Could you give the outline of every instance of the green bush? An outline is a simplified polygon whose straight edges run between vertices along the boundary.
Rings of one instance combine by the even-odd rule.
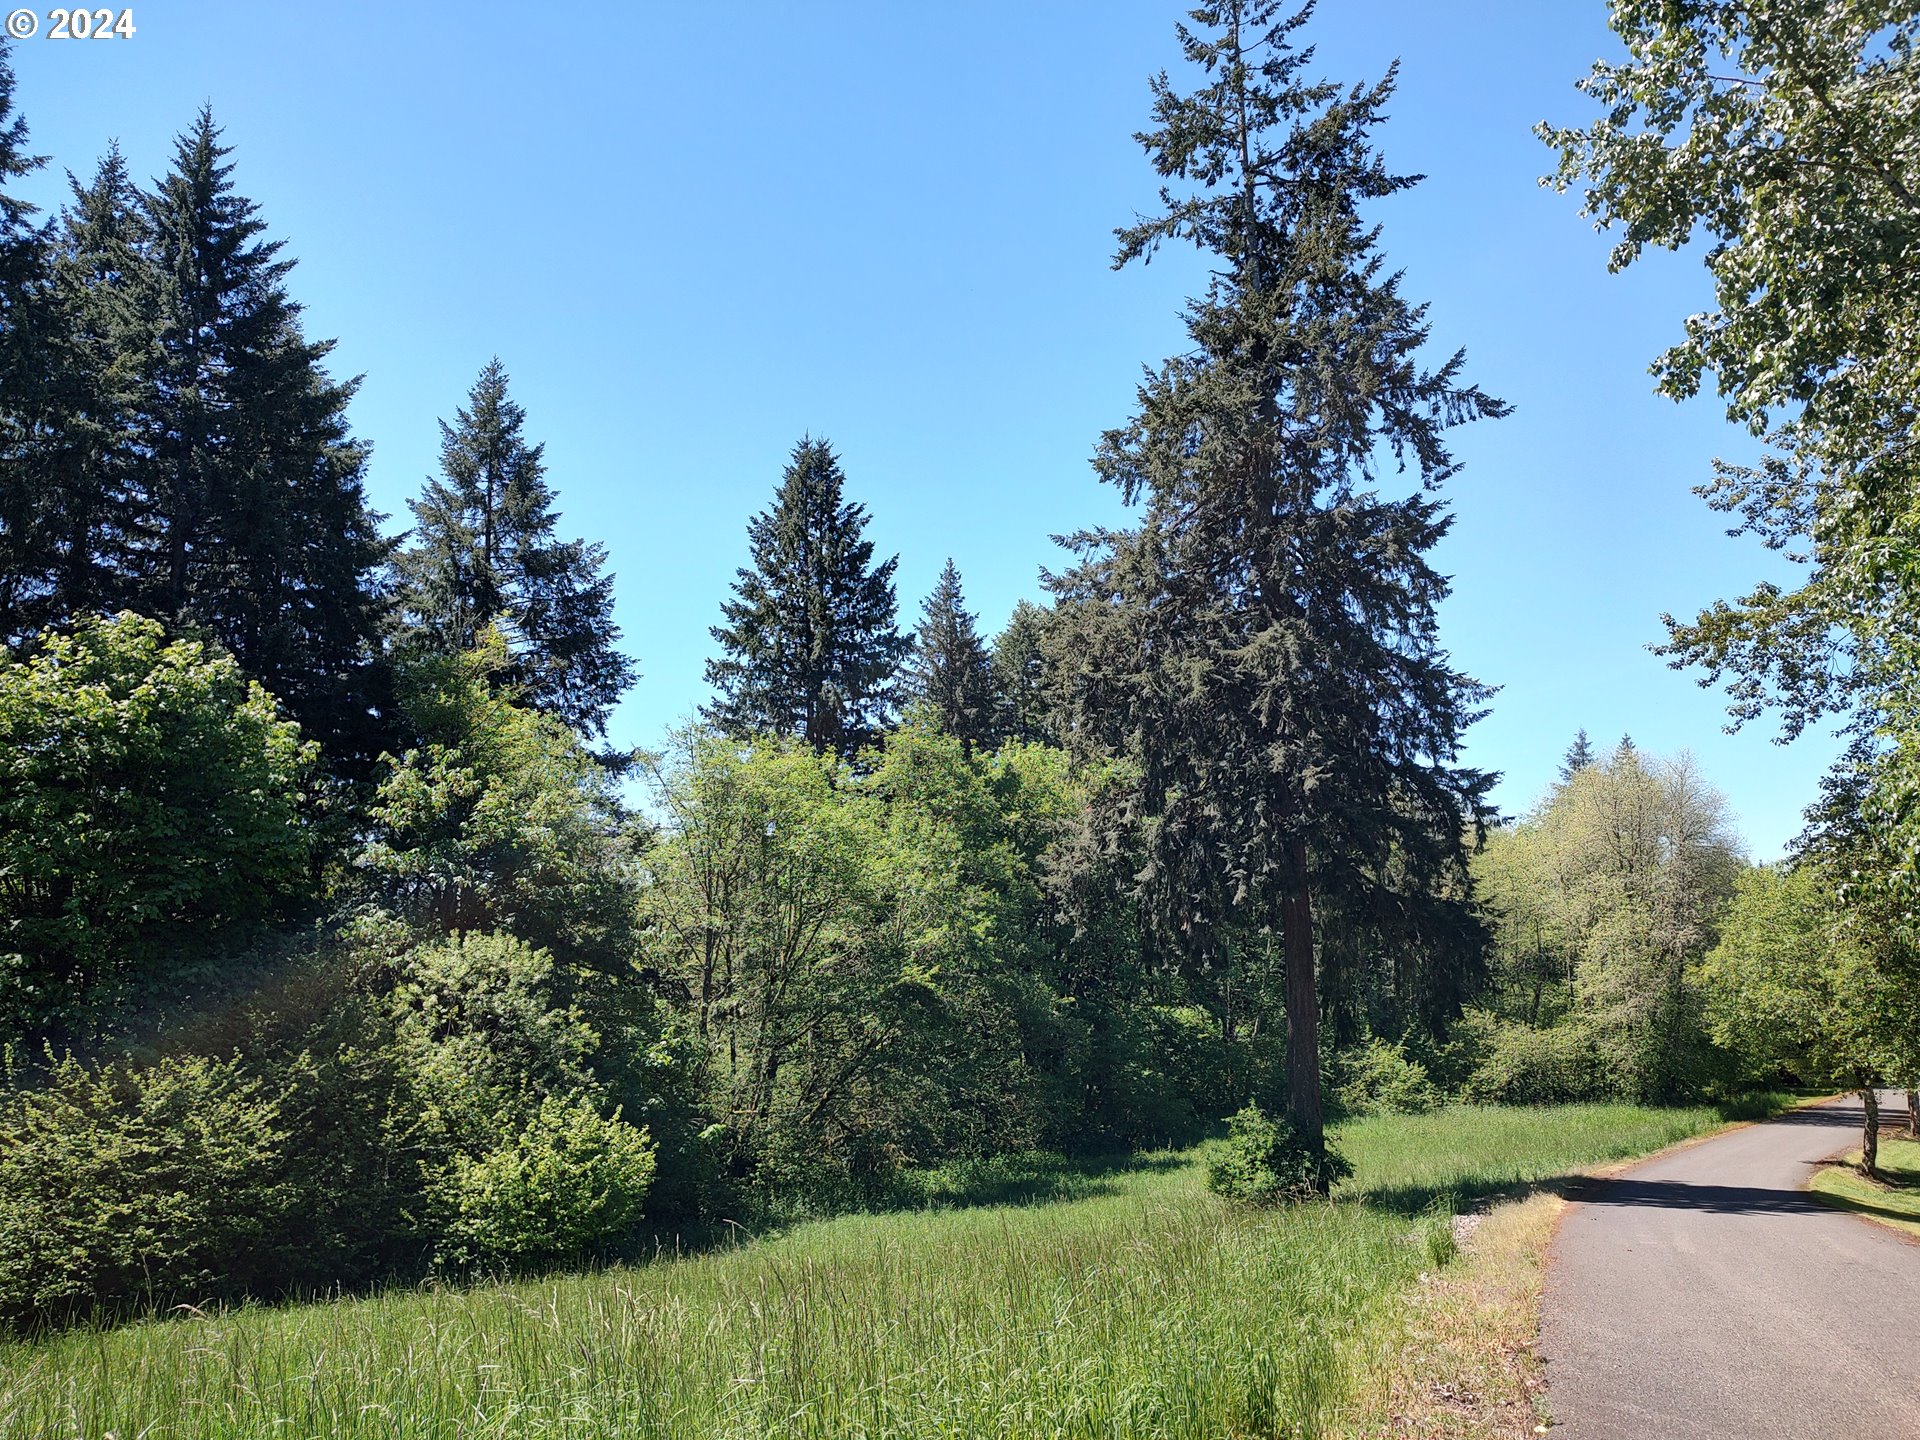
[[[163,1060],[150,1066],[90,1068],[70,1058],[57,1062],[39,1089],[10,1091],[0,1098],[0,1315],[15,1324],[120,1309],[135,1301],[150,1305],[195,1302],[270,1288],[285,1269],[297,1196],[288,1174],[288,1134],[282,1118],[282,1096],[244,1072],[240,1060],[195,1057]]]
[[[1500,1025],[1495,1031],[1487,1054],[1463,1087],[1462,1098],[1475,1103],[1526,1104],[1555,1104],[1605,1097],[1615,1092],[1602,1067],[1599,1049],[1591,1027],[1571,1019],[1544,1030],[1518,1024]]]
[[[1338,1080],[1335,1096],[1342,1109],[1353,1114],[1420,1114],[1437,1107],[1443,1098],[1423,1063],[1408,1056],[1402,1045],[1374,1038],[1340,1055],[1335,1069]]]
[[[520,1268],[580,1259],[607,1243],[638,1220],[656,1168],[656,1150],[647,1131],[599,1114],[588,1100],[548,1096],[518,1137],[475,1160],[461,1155],[432,1183],[431,1201],[441,1215],[442,1261],[462,1266]]]
[[[390,998],[403,1046],[419,1070],[425,1090],[443,1103],[452,1121],[463,1108],[462,1095],[481,1106],[484,1120],[521,1096],[585,1089],[590,1083],[590,1062],[600,1037],[562,993],[564,982],[550,954],[510,935],[490,932],[454,935],[409,951],[394,965],[394,986]]]
[[[302,820],[302,798],[318,752],[231,657],[192,641],[168,642],[158,622],[125,613],[80,624],[71,635],[46,634],[29,660],[0,664],[0,931],[0,1030],[38,1031],[78,1022],[116,986],[184,953],[205,951],[212,935],[270,918],[307,885],[310,839]]]
[[[1344,1160],[1328,1146],[1315,1148],[1304,1141],[1285,1117],[1269,1117],[1252,1102],[1232,1117],[1227,1138],[1213,1147],[1207,1161],[1207,1187],[1228,1200],[1251,1205],[1277,1205],[1325,1193],[1335,1181],[1352,1172]]]
[[[616,965],[631,953],[634,893],[638,877],[633,851],[636,828],[622,807],[614,778],[560,721],[525,708],[492,684],[512,662],[502,639],[489,630],[475,650],[460,655],[420,657],[401,670],[399,689],[405,719],[424,741],[398,757],[383,756],[360,871],[372,901],[361,922],[367,937],[406,943],[456,932],[508,931],[552,952],[563,963]]]

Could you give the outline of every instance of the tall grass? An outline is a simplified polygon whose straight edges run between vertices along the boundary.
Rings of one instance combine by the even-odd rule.
[[[1491,1195],[1514,1192],[1583,1167],[1645,1153],[1717,1126],[1724,1112],[1708,1108],[1658,1108],[1611,1104],[1574,1104],[1550,1107],[1458,1106],[1420,1116],[1384,1116],[1351,1121],[1340,1129],[1337,1142],[1355,1166],[1355,1174],[1343,1188],[1342,1196],[1401,1213],[1416,1213],[1437,1205],[1459,1207]]]
[[[1203,1190],[1192,1155],[1097,1168],[1051,1203],[936,1208],[808,1223],[774,1239],[687,1259],[537,1282],[388,1292],[368,1299],[187,1316],[0,1347],[0,1435],[170,1440],[210,1437],[848,1437],[852,1440],[1045,1436],[1051,1440],[1319,1435],[1348,1392],[1354,1366],[1372,1364],[1398,1297],[1432,1258],[1409,1234],[1408,1209],[1652,1147],[1713,1123],[1713,1113],[1586,1106],[1554,1111],[1462,1111],[1351,1123],[1339,1139],[1357,1165],[1345,1201],[1264,1213],[1232,1212]]]

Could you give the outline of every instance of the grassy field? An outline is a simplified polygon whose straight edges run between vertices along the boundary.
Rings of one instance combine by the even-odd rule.
[[[1883,1185],[1868,1181],[1850,1167],[1859,1161],[1858,1150],[1849,1155],[1845,1166],[1830,1166],[1816,1174],[1810,1188],[1823,1202],[1885,1223],[1913,1234],[1920,1234],[1920,1142],[1889,1138],[1882,1134],[1877,1167],[1887,1182]]]
[[[1718,1123],[1714,1111],[1585,1106],[1545,1110],[1464,1109],[1347,1124],[1338,1139],[1357,1170],[1338,1202],[1269,1213],[1232,1213],[1204,1190],[1193,1153],[1086,1167],[1023,1204],[963,1205],[814,1222],[736,1249],[597,1274],[474,1288],[393,1291],[373,1298],[158,1320],[0,1347],[0,1436],[103,1437],[694,1437],[1017,1437],[1192,1438],[1338,1434],[1358,1395],[1385,1383],[1416,1278],[1450,1253],[1442,1213],[1459,1203],[1665,1144]]]

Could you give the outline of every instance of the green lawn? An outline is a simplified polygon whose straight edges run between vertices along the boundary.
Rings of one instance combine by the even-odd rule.
[[[1817,1174],[1809,1187],[1825,1203],[1860,1214],[1915,1234],[1920,1234],[1920,1141],[1892,1139],[1882,1136],[1877,1167],[1887,1183],[1883,1185],[1868,1181],[1850,1167],[1859,1161],[1858,1150],[1847,1157],[1847,1165],[1828,1167]]]
[[[1311,1436],[1331,1429],[1362,1368],[1382,1364],[1397,1302],[1441,1250],[1419,1242],[1410,1214],[1662,1145],[1718,1123],[1714,1111],[1585,1106],[1546,1110],[1465,1109],[1349,1123],[1338,1139],[1357,1168],[1338,1202],[1269,1213],[1232,1213],[1204,1190],[1193,1153],[1088,1167],[1062,1199],[814,1221],[738,1249],[597,1274],[474,1288],[397,1291],[366,1299],[160,1320],[0,1348],[0,1436],[121,1437],[701,1437],[1140,1437]]]

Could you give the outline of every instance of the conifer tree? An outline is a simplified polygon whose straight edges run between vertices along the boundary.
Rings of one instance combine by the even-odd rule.
[[[323,367],[333,342],[307,342],[284,281],[294,262],[280,257],[282,242],[261,239],[266,227],[254,203],[236,194],[212,112],[204,110],[176,143],[173,167],[145,202],[159,290],[143,480],[150,523],[133,576],[143,609],[172,624],[209,633],[272,691],[335,761],[351,767],[371,760],[383,740],[377,648],[385,601],[377,579],[391,551],[366,504],[362,482],[367,448],[349,434],[345,410],[357,382],[334,382]]]
[[[604,572],[606,553],[602,545],[557,539],[553,489],[545,480],[544,447],[524,438],[525,410],[510,397],[508,375],[497,356],[484,367],[452,425],[442,420],[441,476],[428,481],[419,500],[410,502],[415,519],[412,542],[400,558],[402,636],[415,647],[449,654],[470,649],[490,625],[504,633],[514,654],[507,676],[533,706],[590,735],[604,735],[607,716],[634,679],[632,661],[616,647],[621,632],[612,619],[613,575]]]
[[[942,729],[960,740],[967,749],[992,746],[995,736],[994,689],[989,653],[976,628],[976,617],[965,609],[960,576],[950,557],[923,608],[923,615],[904,677],[907,696],[926,705]]]
[[[1560,781],[1563,785],[1570,781],[1574,775],[1595,761],[1596,757],[1584,728],[1580,728],[1564,756],[1560,769]]]
[[[772,505],[748,524],[752,566],[739,570],[732,599],[723,603],[724,624],[711,629],[723,652],[706,666],[706,679],[719,693],[704,715],[727,732],[799,735],[818,752],[836,751],[849,759],[876,736],[892,714],[897,670],[912,641],[896,631],[895,557],[875,566],[872,542],[862,538],[868,516],[863,506],[843,501],[844,475],[828,442],[805,437],[796,445]]]
[[[1018,601],[1006,627],[995,640],[990,654],[999,736],[1023,742],[1053,742],[1055,737],[1043,688],[1044,665],[1043,632],[1048,611],[1026,600]]]
[[[1425,558],[1451,523],[1435,490],[1455,472],[1443,431],[1507,407],[1460,379],[1460,353],[1427,367],[1425,308],[1407,301],[1360,210],[1416,183],[1387,169],[1371,143],[1396,78],[1348,89],[1304,77],[1312,52],[1293,45],[1311,7],[1283,17],[1277,0],[1212,0],[1179,33],[1187,61],[1206,83],[1184,95],[1163,75],[1154,81],[1153,127],[1138,137],[1165,182],[1163,211],[1119,232],[1117,265],[1147,258],[1166,242],[1190,241],[1215,260],[1212,281],[1186,312],[1191,347],[1143,380],[1135,416],[1100,441],[1095,469],[1143,512],[1135,528],[1075,536],[1083,563],[1053,581],[1069,631],[1060,644],[1076,735],[1101,735],[1138,765],[1136,804],[1150,852],[1139,886],[1159,932],[1191,958],[1219,960],[1222,946],[1277,928],[1284,958],[1289,1112],[1308,1145],[1322,1146],[1315,932],[1317,917],[1361,912],[1392,892],[1464,883],[1464,836],[1484,819],[1490,776],[1457,765],[1460,735],[1489,691],[1451,668],[1437,641],[1436,610],[1449,585]],[[1385,492],[1386,474],[1411,468],[1416,482],[1406,495]]]
[[[13,643],[32,633],[53,561],[47,545],[47,471],[44,438],[54,417],[47,379],[50,351],[58,346],[51,292],[47,233],[36,207],[16,193],[17,182],[41,168],[45,158],[29,154],[27,122],[12,108],[15,82],[6,42],[0,39],[0,641]]]
[[[118,146],[113,144],[85,185],[69,173],[70,202],[61,215],[53,273],[65,338],[58,365],[60,425],[51,445],[47,524],[50,570],[43,613],[35,618],[35,628],[67,622],[82,615],[111,613],[139,602],[133,583],[139,547],[152,521],[143,480],[142,421],[154,408],[149,365],[156,337],[160,289],[148,252],[151,234],[137,189]]]

